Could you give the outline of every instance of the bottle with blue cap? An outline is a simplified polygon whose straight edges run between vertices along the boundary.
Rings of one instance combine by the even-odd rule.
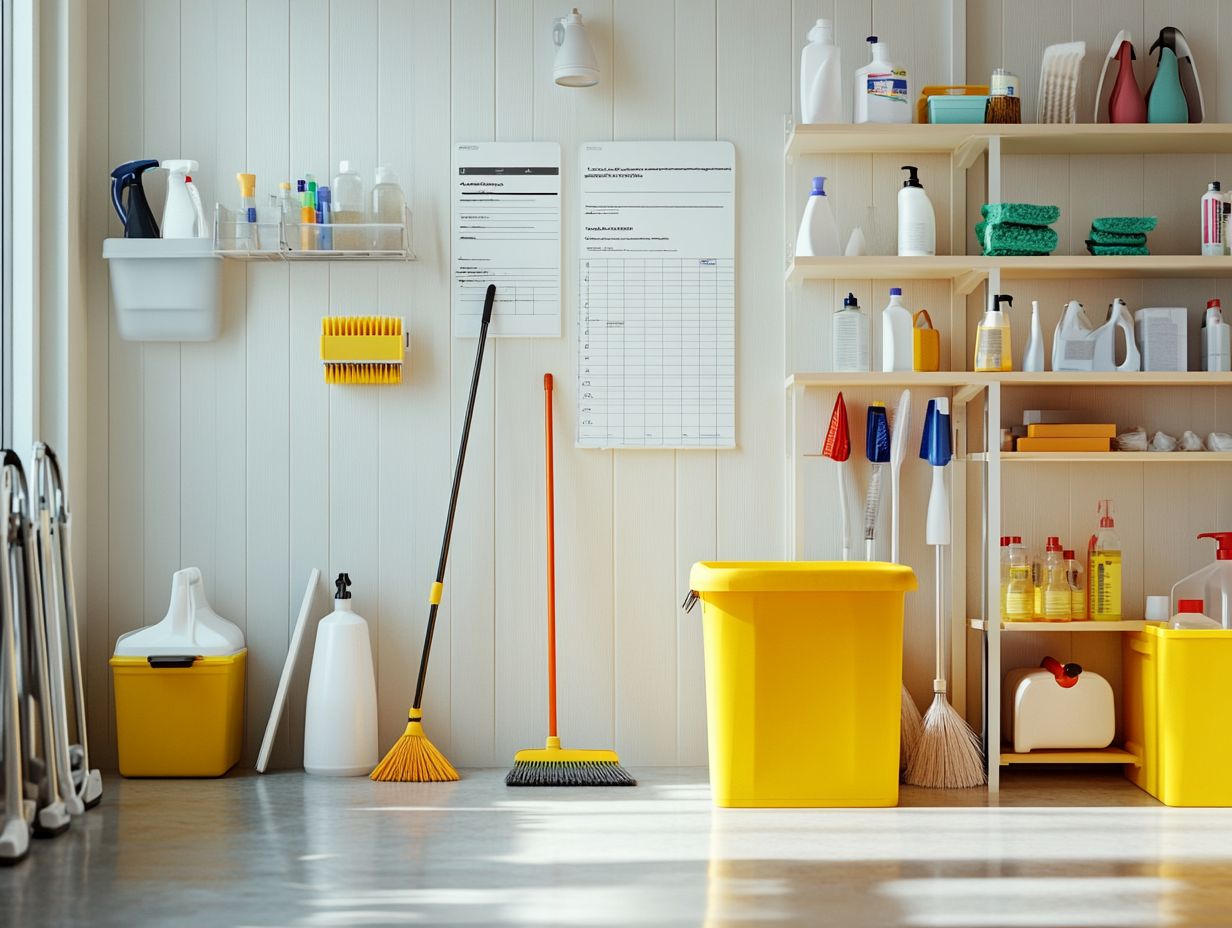
[[[870,372],[870,329],[868,316],[862,311],[854,294],[849,292],[843,302],[841,309],[834,313],[832,324],[832,348],[833,370],[837,372]]]
[[[813,177],[812,188],[799,229],[795,253],[796,257],[817,256],[836,256],[841,254],[836,223],[825,188],[826,177]]]
[[[901,287],[892,287],[890,291],[890,301],[882,313],[882,364],[881,368],[882,372],[912,371],[914,366],[913,347],[913,324],[912,313],[903,303]]]

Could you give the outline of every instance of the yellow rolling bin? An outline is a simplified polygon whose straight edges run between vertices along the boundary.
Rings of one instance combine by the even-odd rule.
[[[1127,749],[1141,756],[1141,766],[1126,765],[1126,777],[1168,806],[1232,806],[1232,726],[1224,709],[1232,704],[1232,630],[1175,630],[1151,624],[1144,631],[1125,636],[1123,656],[1124,682],[1123,711]]]
[[[852,562],[731,562],[694,564],[690,577],[691,587],[703,604],[710,777],[714,801],[720,807],[879,807],[896,805],[898,796],[903,609],[905,593],[918,587],[913,570],[895,564]]]

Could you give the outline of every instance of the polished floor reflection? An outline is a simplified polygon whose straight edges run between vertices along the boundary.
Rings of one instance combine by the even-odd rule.
[[[468,771],[458,784],[424,785],[310,778],[300,773],[237,776],[218,781],[126,781],[108,777],[104,803],[60,839],[37,843],[25,864],[0,872],[0,925],[81,925],[337,926],[348,925],[783,925],[1132,928],[1142,926],[1232,925],[1232,810],[1179,810],[1160,806],[1114,773],[1012,771],[999,807],[989,809],[983,791],[953,793],[905,790],[902,808],[883,810],[716,810],[710,804],[704,770],[637,770],[639,789],[508,790],[501,770]]]

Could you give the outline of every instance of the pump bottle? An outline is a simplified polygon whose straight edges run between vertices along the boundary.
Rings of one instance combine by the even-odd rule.
[[[1232,370],[1232,327],[1224,321],[1219,298],[1207,301],[1207,306],[1202,325],[1201,338],[1203,361],[1203,370],[1213,372],[1227,372]]]
[[[882,313],[882,372],[912,371],[914,367],[913,344],[914,339],[912,314],[908,308],[903,305],[901,288],[894,287],[890,289],[890,301]]]
[[[877,36],[869,36],[866,40],[870,46],[871,63],[855,71],[853,123],[912,123],[911,105],[912,95],[907,71],[890,63],[888,45],[879,41]]]
[[[1119,537],[1114,529],[1111,500],[1106,499],[1099,502],[1099,528],[1090,538],[1088,549],[1088,618],[1098,621],[1119,621],[1122,617],[1122,547]]]
[[[1201,254],[1205,256],[1220,256],[1224,255],[1223,232],[1223,197],[1219,180],[1208,183],[1208,189],[1201,199]]]
[[[868,316],[861,310],[853,293],[849,293],[843,302],[842,308],[835,313],[832,322],[832,337],[833,369],[838,372],[870,372],[870,329]]]
[[[836,224],[825,188],[825,177],[814,177],[811,192],[800,224],[795,253],[797,257],[810,256],[836,256],[840,254],[840,249]]]
[[[1200,599],[1204,614],[1226,629],[1232,629],[1232,532],[1212,532],[1199,534],[1197,538],[1212,538],[1217,542],[1216,560],[1179,581],[1173,586],[1171,593],[1173,612],[1177,611],[1183,598]]]
[[[936,251],[936,226],[934,209],[918,177],[918,167],[907,165],[900,169],[909,172],[898,195],[898,256],[934,256]]]
[[[1003,372],[1012,370],[1011,331],[1007,315],[1001,311],[1001,303],[1013,304],[1012,295],[996,293],[977,330],[973,370],[980,372]]]

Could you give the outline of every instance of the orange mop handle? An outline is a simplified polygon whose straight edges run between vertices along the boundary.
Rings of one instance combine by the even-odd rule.
[[[556,652],[555,553],[554,538],[553,395],[553,375],[545,372],[544,379],[545,400],[546,512],[547,570],[548,668],[549,736],[557,738]]]

